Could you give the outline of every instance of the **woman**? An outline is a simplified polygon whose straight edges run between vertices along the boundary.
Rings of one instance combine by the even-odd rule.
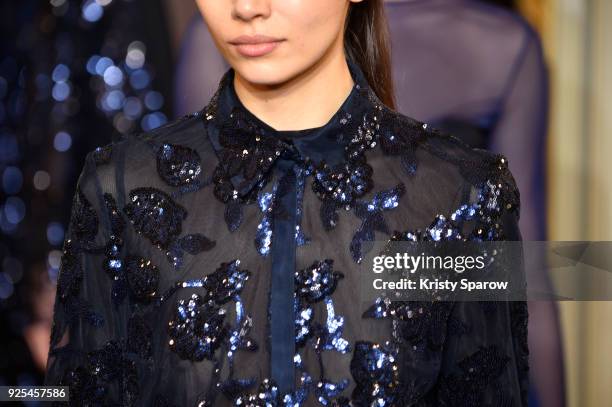
[[[68,385],[75,404],[113,403],[134,405],[343,406],[474,405],[525,405],[527,378],[526,311],[525,302],[374,302],[363,308],[358,297],[360,278],[356,271],[371,241],[490,240],[518,240],[519,194],[504,157],[474,149],[393,110],[386,28],[381,0],[199,0],[198,5],[224,58],[231,64],[211,101],[202,110],[156,130],[92,151],[80,177],[60,271],[47,383]]]

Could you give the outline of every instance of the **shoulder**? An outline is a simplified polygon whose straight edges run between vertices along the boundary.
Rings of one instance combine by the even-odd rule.
[[[425,167],[427,171],[427,176],[434,184],[445,178],[452,177],[454,183],[458,183],[457,190],[463,193],[463,197],[468,198],[486,192],[493,194],[500,206],[519,215],[520,211],[520,194],[514,177],[509,168],[507,157],[503,154],[472,147],[454,135],[390,109],[383,108],[380,137],[382,151],[387,155],[398,156],[417,172]]]
[[[111,191],[119,196],[124,196],[128,190],[144,185],[167,191],[177,187],[185,187],[200,182],[205,172],[210,172],[206,164],[213,161],[214,151],[207,136],[201,110],[181,117],[152,130],[123,136],[115,141],[98,147],[88,153],[82,175],[83,183],[88,179],[97,178],[97,183],[105,190]]]

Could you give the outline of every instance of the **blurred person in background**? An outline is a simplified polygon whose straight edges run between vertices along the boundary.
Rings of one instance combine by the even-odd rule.
[[[546,146],[548,115],[548,75],[538,34],[516,13],[514,0],[475,1],[469,0],[386,0],[386,7],[391,33],[393,74],[398,111],[455,134],[474,147],[487,149],[505,154],[519,186],[522,205],[520,224],[524,240],[546,241]],[[200,109],[212,95],[218,80],[228,66],[217,50],[201,16],[195,15],[185,34],[177,63],[174,92],[175,114],[180,115]],[[531,355],[531,377],[535,390],[530,394],[532,405],[555,407],[565,405],[564,367],[557,305],[550,301],[530,301],[529,336]]]

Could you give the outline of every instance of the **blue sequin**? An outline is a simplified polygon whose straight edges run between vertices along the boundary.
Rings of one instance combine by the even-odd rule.
[[[130,202],[122,209],[132,223],[137,231],[145,236],[154,244],[162,248],[168,248],[174,239],[180,235],[183,221],[187,216],[187,211],[181,206],[173,201],[171,197],[163,191],[152,188],[138,188],[130,191]]]
[[[195,361],[201,361],[205,359],[211,360],[227,334],[227,327],[224,322],[226,311],[218,306],[212,301],[206,302],[198,294],[194,294],[188,299],[182,299],[177,302],[174,318],[168,324],[169,343],[170,349],[183,359]]]
[[[181,186],[196,183],[201,172],[201,160],[199,154],[194,149],[182,146],[165,143],[159,147],[157,155],[157,171],[161,178],[167,183],[172,186]]]
[[[259,254],[266,257],[270,252],[272,243],[273,225],[273,214],[276,191],[276,185],[271,192],[260,192],[258,199],[258,204],[263,216],[261,222],[258,224],[255,239],[255,245]]]
[[[350,246],[350,250],[353,259],[356,263],[360,263],[363,259],[363,242],[370,242],[374,240],[376,231],[389,234],[389,230],[386,222],[384,218],[384,212],[396,208],[399,204],[399,199],[405,192],[405,187],[403,183],[399,183],[395,188],[378,192],[371,201],[358,201],[355,203],[354,210],[355,215],[361,219],[362,223],[353,236]]]
[[[338,280],[342,279],[345,276],[340,272],[333,271],[333,260],[327,259],[322,261],[314,262],[310,267],[300,270],[295,273],[295,280],[297,295],[310,303],[320,301],[326,297],[332,295],[336,288]]]
[[[360,405],[374,406],[378,407],[394,405],[396,393],[399,389],[399,370],[396,358],[397,356],[395,351],[385,344],[380,344],[367,341],[357,341],[351,362],[351,373],[357,385],[354,390],[351,398]]]
[[[311,172],[310,168],[300,165],[296,165],[294,169],[296,177],[296,197],[297,201],[296,212],[296,226],[295,237],[297,246],[305,245],[310,243],[310,238],[306,236],[301,226],[303,213],[303,203],[305,188],[305,184],[306,178],[310,176]]]

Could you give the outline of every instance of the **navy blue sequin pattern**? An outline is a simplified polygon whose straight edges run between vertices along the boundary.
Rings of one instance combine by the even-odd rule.
[[[79,179],[60,259],[49,259],[60,265],[46,384],[70,386],[71,405],[298,407],[526,406],[528,382],[527,308],[525,303],[426,301],[394,301],[383,296],[372,302],[361,302],[359,265],[377,242],[491,241],[519,240],[520,195],[505,156],[471,148],[455,137],[387,108],[368,84],[359,66],[347,59],[355,85],[349,95],[326,125],[304,130],[276,130],[247,110],[233,88],[234,70],[228,69],[211,101],[203,109],[148,132],[129,136],[90,152]]]

